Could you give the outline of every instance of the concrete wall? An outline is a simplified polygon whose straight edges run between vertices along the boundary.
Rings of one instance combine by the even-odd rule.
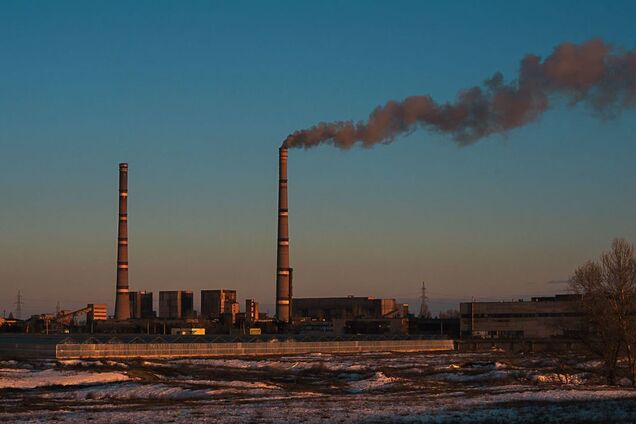
[[[202,357],[275,355],[301,354],[318,352],[323,353],[352,353],[393,351],[395,352],[434,351],[446,351],[454,349],[454,340],[392,340],[388,341],[351,341],[329,342],[299,342],[295,341],[275,342],[219,343],[177,343],[83,344],[57,344],[55,356],[59,359],[138,358],[165,358]]]

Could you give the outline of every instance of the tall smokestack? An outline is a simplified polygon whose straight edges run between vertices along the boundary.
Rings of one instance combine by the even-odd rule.
[[[288,150],[286,144],[279,149],[279,185],[278,230],[277,253],[276,295],[276,317],[279,321],[287,323],[291,322],[291,280],[289,262],[289,242],[288,223],[287,166]]]
[[[128,183],[128,163],[119,163],[119,213],[118,236],[117,259],[117,284],[115,310],[115,320],[126,320],[130,318],[130,306],[128,276],[128,229],[127,222],[128,218],[127,213]]]

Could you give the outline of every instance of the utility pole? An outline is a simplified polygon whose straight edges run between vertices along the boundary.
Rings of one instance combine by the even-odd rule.
[[[17,319],[21,319],[22,317],[22,307],[24,303],[23,302],[21,292],[19,289],[17,295],[17,300],[14,304],[16,305],[16,317]]]
[[[59,316],[60,314],[61,309],[60,304],[59,300],[58,302],[57,300],[56,309],[56,316]]]
[[[421,295],[420,317],[421,318],[430,318],[431,316],[427,303],[428,298],[426,294],[426,291],[425,282],[422,282]]]

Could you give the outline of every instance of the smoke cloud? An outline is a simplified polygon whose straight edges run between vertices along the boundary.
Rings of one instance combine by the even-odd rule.
[[[290,148],[309,148],[324,144],[331,144],[339,148],[348,149],[355,145],[369,148],[379,143],[390,144],[397,136],[413,131],[418,127],[449,135],[460,145],[468,145],[492,134],[501,134],[536,120],[550,107],[550,101],[560,97],[566,99],[569,105],[586,104],[600,117],[611,117],[636,104],[636,49],[628,51],[619,50],[600,39],[593,39],[582,44],[564,43],[557,46],[551,54],[543,60],[537,55],[528,55],[521,60],[519,73],[515,81],[505,82],[502,74],[498,72],[480,86],[476,86],[460,91],[453,102],[440,104],[429,96],[412,96],[400,101],[390,101],[372,111],[367,121],[350,121],[322,122],[310,128],[294,132],[287,137],[283,144]]]

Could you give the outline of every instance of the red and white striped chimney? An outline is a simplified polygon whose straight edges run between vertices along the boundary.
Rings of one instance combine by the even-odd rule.
[[[279,190],[278,195],[279,199],[278,214],[277,262],[276,281],[276,317],[279,321],[287,323],[291,322],[291,296],[292,294],[290,269],[289,264],[289,240],[288,221],[287,166],[288,150],[286,146],[279,148]]]
[[[118,227],[117,268],[115,315],[115,320],[125,320],[130,319],[130,306],[128,276],[128,227],[127,223],[128,219],[127,210],[128,188],[128,163],[119,163],[119,204]]]

